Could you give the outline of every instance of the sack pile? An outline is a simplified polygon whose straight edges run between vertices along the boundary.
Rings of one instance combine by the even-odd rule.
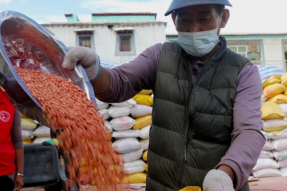
[[[47,127],[39,124],[35,121],[27,117],[22,114],[21,123],[21,128],[22,134],[23,144],[30,144],[41,143],[47,140],[51,139],[50,136],[50,128]]]
[[[253,176],[258,178],[262,177],[266,177],[287,176],[287,117],[286,119],[287,111],[287,75],[286,73],[282,75],[275,75],[271,76],[263,82],[263,90],[261,111],[262,111],[263,128],[262,132],[267,140],[264,146],[256,165],[253,169]]]
[[[21,120],[21,130],[23,142],[23,144],[29,144],[33,143],[33,139],[34,137],[32,133],[35,128],[37,127],[37,123],[33,120],[26,117],[27,116],[22,115]]]
[[[153,106],[152,91],[150,90],[142,90],[139,94],[135,95],[132,99],[119,103],[104,103],[97,99],[97,106],[101,115],[102,115],[104,119],[107,132],[111,134],[112,140],[112,146],[115,151],[120,154],[123,162],[123,166],[122,171],[126,174],[123,183],[146,183],[147,161],[147,153],[149,142],[149,133],[152,122],[152,104]],[[80,170],[80,172],[85,172],[84,166]],[[90,184],[93,185],[93,181],[90,181]],[[83,180],[86,178],[82,178]]]
[[[32,132],[32,134],[35,138],[33,142],[33,144],[38,143],[43,143],[43,142],[51,139],[51,137],[50,133],[51,129],[49,127],[42,125],[38,125],[36,129]]]

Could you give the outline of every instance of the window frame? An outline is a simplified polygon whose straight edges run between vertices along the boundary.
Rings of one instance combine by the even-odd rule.
[[[282,46],[282,62],[283,68],[286,72],[287,68],[287,60],[286,62],[287,58],[285,58],[285,53],[287,52],[286,47],[287,49],[286,45],[287,47],[287,39],[283,39],[281,40]]]
[[[253,39],[247,40],[228,40],[227,38],[227,47],[240,47],[247,46],[247,50],[246,58],[248,58],[248,45],[252,44],[256,44],[258,47],[260,55],[260,61],[252,61],[251,59],[251,63],[258,65],[265,65],[265,56],[263,43],[263,39],[258,39],[258,40]],[[231,43],[230,45],[228,44]]]
[[[76,37],[76,44],[75,42],[76,46],[80,46],[80,38],[90,37],[91,41],[91,49],[95,51],[95,44],[94,35],[92,34],[77,34]]]
[[[132,32],[129,32],[125,33],[117,33],[116,42],[115,52],[115,56],[134,56],[136,55],[135,40],[134,33]],[[125,37],[128,36],[130,37],[130,45],[131,51],[120,51],[120,47],[121,37]]]
[[[119,51],[122,52],[130,52],[132,50],[131,43],[131,36],[119,36],[120,41],[119,44]],[[125,51],[122,50],[123,46],[122,48],[123,42],[123,40],[127,40],[128,46],[128,50],[123,50]]]
[[[80,36],[79,37],[79,45],[82,46],[83,46],[82,44],[81,42],[88,42],[90,46],[87,48],[91,48],[91,43],[92,45],[91,41],[91,37],[87,36],[86,37]],[[88,46],[84,46],[85,47],[86,47]]]
[[[232,45],[227,47],[230,48],[228,49],[235,48],[237,49],[236,53],[242,55],[243,57],[243,54],[242,53],[246,54],[245,55],[245,57],[247,57],[248,51],[247,52],[248,46],[242,45],[237,45],[239,46],[233,45]],[[244,47],[246,49],[245,52],[239,52],[238,49],[239,51],[239,47]]]

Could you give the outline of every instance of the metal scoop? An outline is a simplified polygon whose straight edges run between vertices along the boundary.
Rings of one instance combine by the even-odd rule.
[[[44,125],[48,125],[46,121],[44,120],[41,108],[42,108],[41,104],[36,100],[21,79],[15,70],[14,66],[25,68],[31,68],[59,76],[64,79],[71,81],[76,85],[86,92],[88,98],[92,100],[96,106],[96,101],[92,87],[82,66],[78,65],[76,67],[72,72],[62,68],[62,62],[68,49],[61,41],[57,39],[53,33],[30,18],[20,13],[11,11],[5,11],[0,13],[0,76],[0,84],[8,94],[13,104],[20,110],[22,114]]]

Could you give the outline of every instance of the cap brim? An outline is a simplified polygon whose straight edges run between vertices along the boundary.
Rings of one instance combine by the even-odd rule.
[[[174,8],[176,9],[170,10],[168,10],[165,14],[165,16],[167,16],[173,12],[174,11],[178,9],[190,6],[203,5],[209,4],[218,5],[223,5],[227,6],[232,7],[232,4],[228,3],[230,4],[213,3],[196,3],[198,4],[194,4],[182,6],[180,7],[181,6]]]

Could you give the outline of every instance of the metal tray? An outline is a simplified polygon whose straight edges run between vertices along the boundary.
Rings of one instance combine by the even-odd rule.
[[[96,101],[92,87],[82,66],[78,65],[76,67],[73,71],[66,70],[61,67],[65,54],[68,50],[66,46],[61,41],[57,39],[53,33],[30,18],[20,13],[11,11],[5,11],[0,13],[0,56],[0,84],[8,94],[12,103],[20,110],[23,115],[35,120],[40,124],[47,125],[47,122],[44,120],[41,108],[42,108],[41,104],[33,96],[14,69],[15,62],[11,63],[10,59],[11,55],[10,50],[7,54],[7,47],[11,48],[7,45],[7,41],[3,37],[17,37],[24,32],[30,32],[29,34],[42,40],[28,41],[30,45],[40,47],[40,50],[44,50],[45,54],[46,52],[50,53],[45,55],[48,59],[48,65],[42,64],[39,69],[47,73],[57,75],[64,79],[71,81],[85,91],[89,99],[93,101],[96,106]],[[18,65],[22,68],[25,68],[25,65]]]

